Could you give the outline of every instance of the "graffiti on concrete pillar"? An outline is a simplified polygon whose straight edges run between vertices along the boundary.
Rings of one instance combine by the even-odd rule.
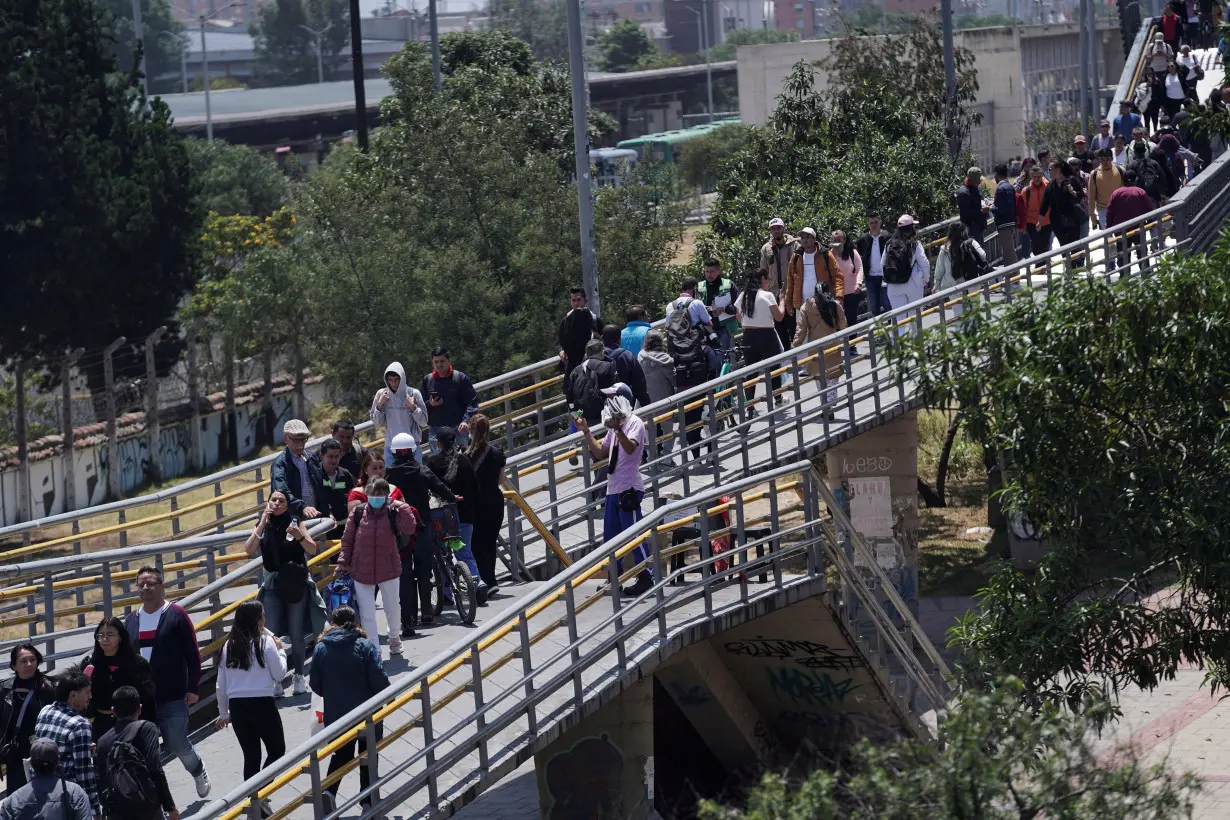
[[[625,817],[623,797],[624,756],[605,733],[600,736],[584,738],[569,749],[552,757],[547,764],[544,778],[551,805],[548,811],[548,820],[620,820]]]
[[[790,660],[801,666],[814,669],[854,670],[862,665],[857,655],[852,652],[837,649],[821,643],[807,640],[777,639],[758,637],[753,639],[729,642],[725,644],[725,649],[732,654],[745,657]]]
[[[788,701],[796,706],[821,706],[843,702],[848,694],[859,687],[850,677],[831,678],[826,672],[811,670],[788,666],[765,669],[772,692],[781,700]]]

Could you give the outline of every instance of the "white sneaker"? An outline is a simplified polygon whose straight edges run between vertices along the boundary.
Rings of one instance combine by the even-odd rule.
[[[397,656],[402,654],[403,650],[403,645],[400,638],[389,638],[389,651],[391,656]]]
[[[300,695],[305,694],[309,691],[305,677],[301,674],[295,674],[293,677],[293,695]]]
[[[280,698],[285,697],[285,689],[281,681],[275,683],[273,694],[274,698]]]
[[[201,771],[198,775],[194,776],[194,780],[198,797],[204,799],[210,794],[211,788],[211,782],[206,770],[203,767]]]

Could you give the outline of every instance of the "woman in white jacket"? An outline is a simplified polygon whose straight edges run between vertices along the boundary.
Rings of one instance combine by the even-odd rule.
[[[925,286],[929,279],[931,271],[929,262],[921,243],[916,238],[916,222],[911,215],[905,214],[898,219],[896,232],[890,240],[886,255],[894,255],[900,252],[906,253],[910,261],[911,271],[908,281],[899,283],[886,283],[889,302],[894,310],[904,307],[923,298]],[[903,327],[899,326],[897,332],[899,334],[911,332],[912,323]],[[893,318],[898,320],[906,317],[899,315]]]
[[[417,461],[422,462],[420,444],[422,433],[428,422],[427,406],[420,391],[407,383],[403,366],[395,361],[388,366],[384,374],[384,386],[375,392],[369,415],[374,424],[385,428],[384,457],[386,468],[391,467],[393,462],[391,443],[396,434],[408,433],[414,440]]]
[[[267,767],[284,755],[286,750],[284,731],[274,697],[275,685],[287,675],[287,661],[284,647],[280,639],[265,629],[263,605],[257,601],[245,601],[237,607],[233,627],[223,648],[217,674],[216,693],[219,716],[216,721],[218,728],[233,727],[244,757],[243,778],[247,780],[262,769],[261,748],[263,742],[266,754],[263,766]],[[266,804],[261,807],[266,816],[272,812]]]
[[[966,226],[957,221],[949,227],[947,238],[938,255],[934,275],[932,291],[937,293],[948,289],[970,279],[976,278],[987,270],[985,252],[979,243],[968,235]],[[947,315],[954,319],[962,315],[964,307],[963,302],[949,306]]]

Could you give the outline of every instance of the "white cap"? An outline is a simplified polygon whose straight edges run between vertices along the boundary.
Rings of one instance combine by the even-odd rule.
[[[908,214],[902,214],[897,221],[897,227],[912,227],[916,225],[914,218]]]
[[[602,394],[608,397],[622,396],[630,401],[633,401],[633,395],[629,386],[623,383],[617,382],[611,386],[600,390]]]
[[[804,227],[800,232],[801,234],[805,234],[809,235],[814,238],[817,238],[817,233],[813,228],[809,227]]]
[[[284,436],[291,435],[310,435],[310,431],[306,423],[298,419],[292,419],[285,422],[283,429]]]
[[[398,451],[415,450],[415,440],[409,433],[403,432],[395,435],[390,443],[390,449],[395,452]]]
[[[784,228],[785,226],[784,220],[779,217],[774,217],[769,221],[768,226],[770,228],[780,227]]]

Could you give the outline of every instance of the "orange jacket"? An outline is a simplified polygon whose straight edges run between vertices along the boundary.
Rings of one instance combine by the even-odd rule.
[[[1049,215],[1040,215],[1040,208],[1047,186],[1047,182],[1044,177],[1040,186],[1034,186],[1032,180],[1022,192],[1026,202],[1026,225],[1034,225],[1039,228],[1048,226],[1050,222]]]
[[[845,294],[844,283],[835,255],[817,244],[815,261],[817,282],[824,280],[829,282],[832,294],[840,302]],[[804,267],[803,262],[803,252],[801,246],[792,255],[789,262],[786,283],[787,305],[788,309],[799,309],[812,294],[803,294]]]

